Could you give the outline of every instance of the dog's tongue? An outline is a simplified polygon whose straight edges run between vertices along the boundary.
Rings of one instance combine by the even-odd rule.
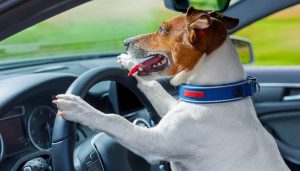
[[[133,76],[137,71],[138,73],[138,68],[139,68],[141,64],[138,64],[136,65],[132,68],[128,74],[128,76],[132,77],[130,76]]]
[[[130,71],[128,75],[128,76],[132,76],[133,75],[140,70],[138,69],[141,68],[144,70],[142,71],[147,71],[147,69],[150,69],[151,65],[155,64],[161,61],[164,57],[160,55],[155,55],[155,56],[149,59],[145,60],[145,61],[134,66]]]

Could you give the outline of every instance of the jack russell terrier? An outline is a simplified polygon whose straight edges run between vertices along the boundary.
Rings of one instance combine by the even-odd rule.
[[[264,128],[257,117],[250,96],[257,92],[257,84],[254,79],[245,76],[244,70],[236,51],[227,35],[227,29],[231,29],[238,24],[238,19],[228,17],[216,12],[207,12],[191,8],[186,13],[175,17],[161,24],[159,31],[149,34],[126,39],[124,43],[128,54],[123,54],[118,57],[118,61],[125,68],[130,70],[129,75],[135,76],[138,81],[137,86],[146,96],[162,119],[155,127],[147,128],[136,126],[117,114],[105,114],[93,108],[79,97],[65,94],[57,95],[55,102],[60,110],[58,114],[67,120],[80,123],[98,131],[102,131],[111,135],[121,144],[152,163],[163,160],[170,161],[172,170],[177,171],[282,171],[289,170],[281,156],[274,139]],[[165,91],[161,85],[154,79],[162,76],[173,76],[170,83],[175,86],[180,85],[180,100],[177,100]]]

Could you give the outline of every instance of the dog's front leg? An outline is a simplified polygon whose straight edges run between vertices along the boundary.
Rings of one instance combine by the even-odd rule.
[[[134,75],[138,82],[138,88],[143,92],[154,108],[158,114],[162,117],[172,108],[176,105],[177,101],[177,100],[170,95],[157,81],[149,81],[142,78],[136,75]],[[134,59],[130,56],[126,54],[120,54],[122,55],[118,56],[118,61],[125,69],[130,70],[133,66],[137,64],[136,60]]]
[[[173,97],[156,81],[147,81],[137,76],[135,76],[138,82],[137,87],[143,92],[154,108],[158,114],[162,117],[171,109],[177,104],[177,100]]]
[[[168,160],[175,156],[181,154],[175,151],[173,146],[172,146],[174,139],[170,138],[170,133],[174,127],[169,127],[157,125],[156,127],[151,128],[147,128],[141,127],[134,125],[121,116],[114,114],[105,114],[97,110],[91,106],[79,97],[72,95],[58,95],[57,100],[53,101],[58,107],[60,111],[58,114],[63,116],[62,117],[67,120],[77,122],[98,131],[103,131],[114,137],[120,143],[132,151],[146,158],[148,161],[153,162],[163,160]]]

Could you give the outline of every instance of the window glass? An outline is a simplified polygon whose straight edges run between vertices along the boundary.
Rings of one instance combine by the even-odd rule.
[[[270,16],[266,18],[260,20],[251,25],[246,27],[234,34],[241,37],[247,38],[252,42],[254,51],[254,65],[300,65],[300,5],[296,5],[296,6],[286,9]]]
[[[97,53],[101,54],[105,53],[120,52],[124,50],[123,45],[123,40],[128,37],[134,36],[140,34],[152,32],[157,30],[161,22],[177,14],[165,8],[162,0],[140,0],[136,1],[130,0],[95,0],[82,5],[40,23],[25,30],[0,42],[0,61],[20,58],[18,59],[49,57],[72,56],[80,54],[86,54]]]

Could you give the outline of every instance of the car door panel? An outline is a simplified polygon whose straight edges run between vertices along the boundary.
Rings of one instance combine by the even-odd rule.
[[[258,117],[263,125],[275,139],[282,155],[288,163],[292,170],[300,170],[300,122],[300,72],[299,67],[245,67],[248,74],[256,77],[260,84],[260,93],[252,99],[253,100]]]

